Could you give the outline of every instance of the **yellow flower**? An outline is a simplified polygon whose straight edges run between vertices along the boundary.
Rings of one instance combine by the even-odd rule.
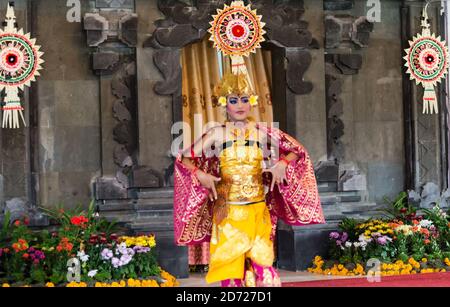
[[[226,106],[227,101],[226,97],[222,96],[220,97],[219,97],[218,101],[219,105],[224,106]]]
[[[11,286],[7,283],[4,283],[3,282],[2,287],[9,287]]]
[[[55,286],[52,282],[48,282],[44,285],[47,287],[55,287]]]
[[[251,95],[249,100],[252,107],[253,106],[254,106],[258,104],[258,96],[255,95]]]

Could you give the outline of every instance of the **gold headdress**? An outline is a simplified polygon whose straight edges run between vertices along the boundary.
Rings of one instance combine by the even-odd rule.
[[[257,100],[258,96],[254,95],[255,94],[252,86],[248,78],[245,74],[241,73],[237,74],[230,73],[226,73],[222,78],[220,84],[216,87],[215,91],[217,96],[219,96],[219,105],[225,106],[227,101],[226,96],[232,94],[242,95],[243,94],[248,94],[250,97],[250,103],[252,106],[257,105]]]
[[[232,71],[224,74],[221,82],[216,88],[216,92],[219,97],[219,105],[226,106],[226,96],[232,93],[241,94],[250,94],[250,105],[256,105],[258,96],[256,96],[246,68],[243,56],[247,56],[251,53],[255,53],[257,48],[260,48],[260,43],[264,41],[263,35],[266,33],[263,29],[265,24],[261,21],[261,16],[256,14],[256,10],[252,10],[250,5],[245,6],[243,1],[233,1],[230,6],[225,4],[223,9],[217,9],[217,15],[213,15],[213,21],[210,22],[211,26],[208,31],[212,34],[210,40],[214,41],[214,46],[225,55],[229,55],[231,59],[231,65]]]

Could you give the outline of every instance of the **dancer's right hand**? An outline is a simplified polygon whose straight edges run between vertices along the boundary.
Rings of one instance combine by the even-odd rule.
[[[217,193],[215,185],[215,182],[217,182],[221,180],[221,178],[217,177],[199,170],[197,170],[196,173],[197,178],[201,184],[203,186],[209,189],[210,190],[209,197],[212,202],[213,200],[213,196],[217,201]]]

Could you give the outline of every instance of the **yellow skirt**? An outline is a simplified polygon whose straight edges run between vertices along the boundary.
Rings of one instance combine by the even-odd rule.
[[[213,229],[210,247],[210,259],[209,270],[205,280],[209,283],[217,282],[228,279],[243,279],[245,270],[245,260],[248,258],[257,264],[264,266],[272,266],[274,259],[273,243],[270,239],[272,228],[269,210],[264,201],[248,205],[230,205],[228,216],[219,224],[213,223]]]

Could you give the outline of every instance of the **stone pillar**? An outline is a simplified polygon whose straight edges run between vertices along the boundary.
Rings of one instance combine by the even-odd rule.
[[[128,199],[128,189],[132,183],[132,169],[137,166],[137,157],[138,153],[137,140],[136,68],[135,49],[137,42],[137,15],[134,11],[134,5],[133,1],[114,2],[102,0],[98,0],[91,3],[92,9],[84,15],[83,25],[87,35],[87,45],[91,48],[92,58],[92,68],[94,73],[99,76],[100,98],[101,148],[101,177],[96,179],[95,190],[96,199]]]
[[[441,198],[441,192],[448,188],[447,174],[448,170],[448,151],[445,144],[445,137],[448,133],[445,115],[445,86],[441,84],[436,87],[439,114],[422,114],[422,108],[423,86],[417,86],[414,81],[409,81],[409,75],[403,74],[403,86],[405,121],[405,142],[407,177],[406,188],[416,191],[411,196],[424,207],[430,207]],[[404,0],[401,12],[402,22],[402,46],[404,50],[409,47],[408,41],[422,29],[420,25],[424,1],[412,1]],[[442,37],[444,32],[441,21],[444,17],[440,15],[441,6],[438,2],[429,4],[428,9],[429,21],[431,25],[431,31]]]
[[[139,168],[134,172],[135,182],[136,186],[145,187],[154,187],[170,185],[169,181],[167,177],[168,169],[173,161],[170,155],[170,150],[172,138],[171,131],[172,121],[172,95],[162,96],[154,91],[156,83],[164,79],[154,61],[155,49],[144,47],[144,42],[149,38],[156,27],[154,23],[155,21],[164,17],[158,8],[156,0],[136,0],[136,11],[139,12],[138,35],[138,42],[136,50],[137,64],[137,86],[138,120]]]

